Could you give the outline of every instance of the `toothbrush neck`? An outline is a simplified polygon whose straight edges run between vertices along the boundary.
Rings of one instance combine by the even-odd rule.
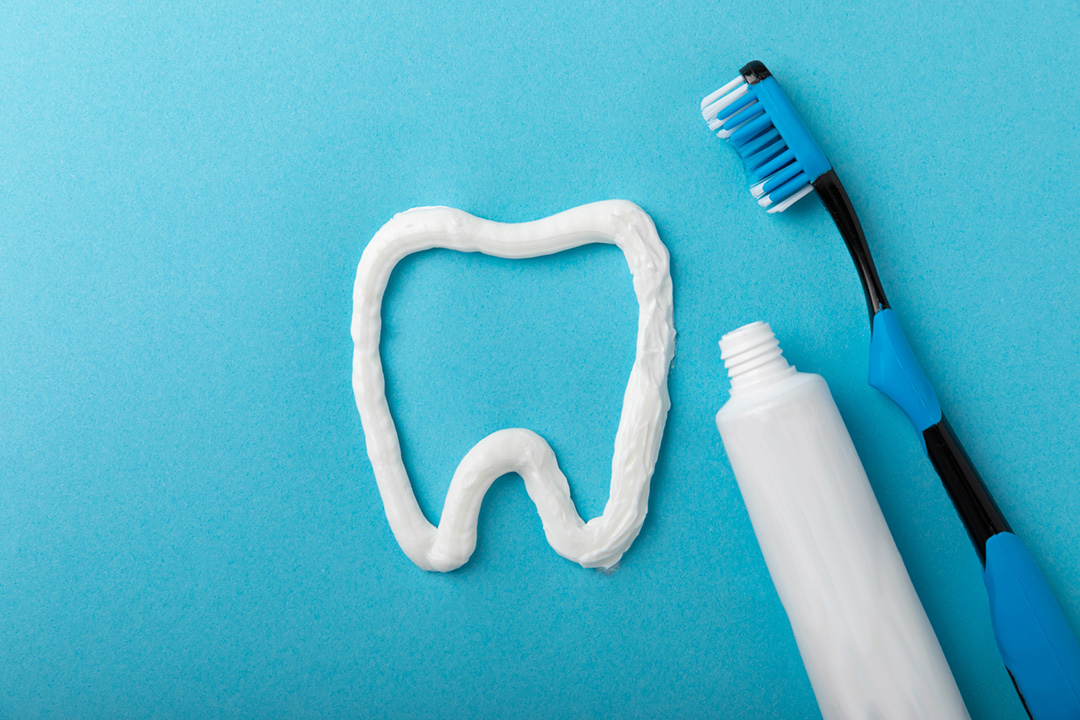
[[[889,307],[860,223],[849,198],[835,171],[831,169],[814,180],[813,184],[821,200],[833,219],[849,251],[858,271],[863,288],[871,321],[876,313]]]

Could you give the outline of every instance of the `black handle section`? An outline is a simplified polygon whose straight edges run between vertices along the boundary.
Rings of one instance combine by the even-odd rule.
[[[923,432],[927,452],[932,463],[964,524],[981,562],[985,565],[986,543],[991,537],[1001,532],[1012,532],[1010,527],[985,486],[944,415],[940,421]]]
[[[755,60],[748,63],[740,69],[740,73],[745,81],[749,84],[755,84],[771,76],[771,72],[767,68],[761,61]]]
[[[866,299],[871,323],[875,314],[889,306],[862,229],[849,198],[834,170],[830,169],[812,183],[825,207],[829,212],[841,235],[857,268]]]

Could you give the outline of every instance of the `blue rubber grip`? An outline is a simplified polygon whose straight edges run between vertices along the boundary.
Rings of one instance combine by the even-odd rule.
[[[915,356],[894,312],[890,309],[884,309],[874,315],[870,347],[869,384],[893,400],[902,410],[920,433],[939,422],[942,414],[940,404],[931,384]]]
[[[999,650],[1034,720],[1075,720],[1080,717],[1080,647],[1046,580],[1023,543],[1013,533],[1001,532],[987,540],[984,580],[988,592],[991,618]]]

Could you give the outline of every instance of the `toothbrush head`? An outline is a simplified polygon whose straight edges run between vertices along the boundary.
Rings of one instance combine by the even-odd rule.
[[[743,159],[745,169],[751,181],[751,192],[760,205],[770,213],[782,212],[814,189],[813,183],[832,168],[830,163],[768,69],[760,61],[752,61],[740,70],[740,75],[702,100],[701,107],[703,117],[717,136],[730,142]]]

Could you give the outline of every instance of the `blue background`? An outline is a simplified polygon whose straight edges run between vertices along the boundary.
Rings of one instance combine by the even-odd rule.
[[[843,176],[868,232],[888,294],[959,432],[1009,519],[1041,563],[1074,628],[1080,628],[1080,440],[1076,208],[1080,203],[1077,127],[1080,14],[1073,2],[938,3],[590,3],[587,8],[463,2],[441,9],[414,2],[16,2],[0,5],[0,717],[191,717],[817,717],[812,692],[712,423],[726,393],[716,341],[722,333],[758,317],[772,323],[793,363],[827,377],[974,718],[1024,717],[993,644],[977,558],[902,413],[865,384],[868,334],[857,277],[825,212],[811,199],[777,219],[755,208],[735,154],[706,131],[697,103],[753,57],[767,61]],[[634,200],[651,214],[672,256],[679,348],[669,377],[673,404],[644,531],[614,573],[586,571],[551,552],[520,480],[500,479],[483,503],[477,552],[464,569],[444,576],[418,571],[394,544],[376,491],[350,387],[352,280],[363,245],[395,211],[441,203],[501,221],[524,221],[608,197]],[[474,442],[499,427],[528,426],[551,442],[586,518],[603,510],[620,401],[633,356],[636,307],[625,262],[614,247],[594,247],[520,263],[437,251],[407,259],[394,274],[386,300],[383,350],[390,399],[422,508],[435,519],[454,467]]]

